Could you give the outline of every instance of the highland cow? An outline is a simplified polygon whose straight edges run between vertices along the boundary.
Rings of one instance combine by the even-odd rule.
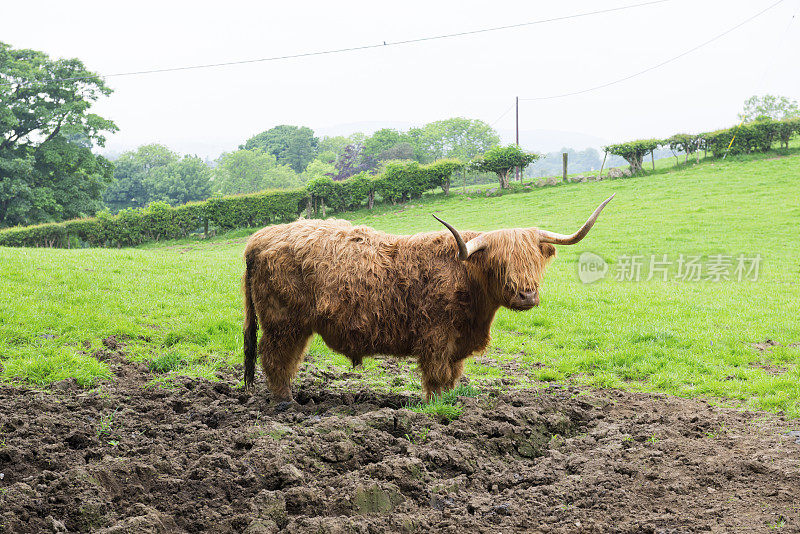
[[[490,326],[499,307],[526,311],[538,305],[540,280],[546,264],[556,255],[555,244],[573,244],[583,239],[613,195],[601,203],[584,225],[572,235],[562,235],[534,228],[504,229],[486,232],[459,231],[437,217],[449,230],[404,236],[391,235],[341,220],[305,220],[264,228],[249,238],[245,251],[246,268],[242,282],[245,306],[244,333],[244,387],[251,388],[254,381],[258,324],[263,332],[257,348],[273,400],[291,400],[290,382],[297,371],[312,335],[317,332],[330,348],[348,357],[355,367],[365,356],[381,354],[416,358],[427,398],[453,388],[462,373],[465,358],[486,348],[490,339]]]

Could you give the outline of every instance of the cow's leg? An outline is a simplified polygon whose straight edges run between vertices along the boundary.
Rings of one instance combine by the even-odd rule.
[[[434,395],[441,395],[443,391],[452,390],[463,372],[464,361],[460,360],[456,362],[446,360],[442,358],[420,360],[420,368],[422,376],[422,384],[427,400],[431,400]]]
[[[288,322],[267,324],[262,326],[263,334],[259,342],[259,350],[262,366],[273,400],[278,401],[288,401],[292,399],[290,384],[291,380],[295,375],[302,361],[312,333]]]

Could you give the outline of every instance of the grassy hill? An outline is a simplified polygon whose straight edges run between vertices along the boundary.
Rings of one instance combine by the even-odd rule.
[[[460,229],[488,230],[514,226],[538,226],[558,232],[573,232],[604,197],[618,193],[588,237],[576,247],[562,247],[544,279],[541,306],[523,314],[502,310],[495,321],[490,349],[467,364],[466,373],[473,383],[507,387],[526,387],[552,381],[738,399],[753,407],[800,415],[800,253],[799,156],[716,160],[670,172],[669,161],[659,162],[658,175],[546,188],[501,197],[432,195],[409,205],[350,213],[348,219],[389,232],[404,234],[441,229],[430,213],[435,213]],[[186,241],[118,250],[99,249],[61,250],[0,248],[0,364],[4,381],[25,380],[42,385],[73,376],[86,387],[99,387],[111,375],[105,364],[91,356],[110,335],[125,343],[127,358],[149,362],[156,384],[168,385],[175,373],[216,379],[215,370],[241,361],[241,316],[239,286],[245,230],[208,241]],[[381,389],[419,389],[412,362],[398,362],[391,375],[380,361],[368,360],[357,378]],[[606,260],[610,267],[604,280],[585,285],[578,277],[578,258],[588,251]],[[344,366],[348,363],[315,338],[309,353],[316,366]],[[703,270],[698,281],[679,279],[678,263],[696,257]],[[735,267],[740,254],[747,260],[760,257],[757,275],[744,273],[740,282]],[[668,262],[667,281],[660,270],[648,281],[651,259]],[[640,280],[626,280],[635,262],[641,262]],[[713,264],[730,279],[714,280]]]

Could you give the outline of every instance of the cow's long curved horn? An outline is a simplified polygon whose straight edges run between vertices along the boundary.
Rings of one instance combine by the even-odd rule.
[[[539,230],[539,238],[541,242],[565,245],[570,245],[575,244],[582,240],[588,233],[597,219],[600,213],[607,204],[615,197],[615,193],[600,204],[580,229],[571,235],[559,234],[543,230]]]
[[[453,235],[457,243],[459,252],[459,260],[464,261],[473,253],[483,249],[486,245],[482,239],[478,238],[472,240],[468,243],[465,243],[463,239],[455,228],[435,215],[432,216],[446,227]]]

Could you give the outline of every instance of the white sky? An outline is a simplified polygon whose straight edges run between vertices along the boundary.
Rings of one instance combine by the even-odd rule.
[[[510,141],[514,123],[513,110],[495,123],[516,97],[529,98],[583,89],[629,75],[677,55],[738,24],[776,0],[672,0],[666,3],[565,21],[416,44],[285,61],[107,79],[115,93],[95,106],[93,111],[115,121],[121,130],[107,143],[110,149],[122,150],[157,141],[177,150],[213,157],[240,144],[250,136],[279,124],[306,125],[320,134],[343,132],[351,122],[404,127],[456,116],[481,119],[492,124]],[[0,13],[0,40],[18,48],[35,48],[56,57],[78,57],[93,71],[103,74],[240,60],[388,42],[525,22],[638,3],[643,0],[618,0],[550,2],[472,1],[338,2],[148,1],[32,1],[3,3]],[[733,125],[745,99],[753,94],[772,93],[800,99],[800,16],[800,0],[788,0],[719,40],[660,69],[612,87],[565,99],[520,102],[520,130],[576,131],[615,143],[633,138],[667,136],[680,131],[695,132]]]

